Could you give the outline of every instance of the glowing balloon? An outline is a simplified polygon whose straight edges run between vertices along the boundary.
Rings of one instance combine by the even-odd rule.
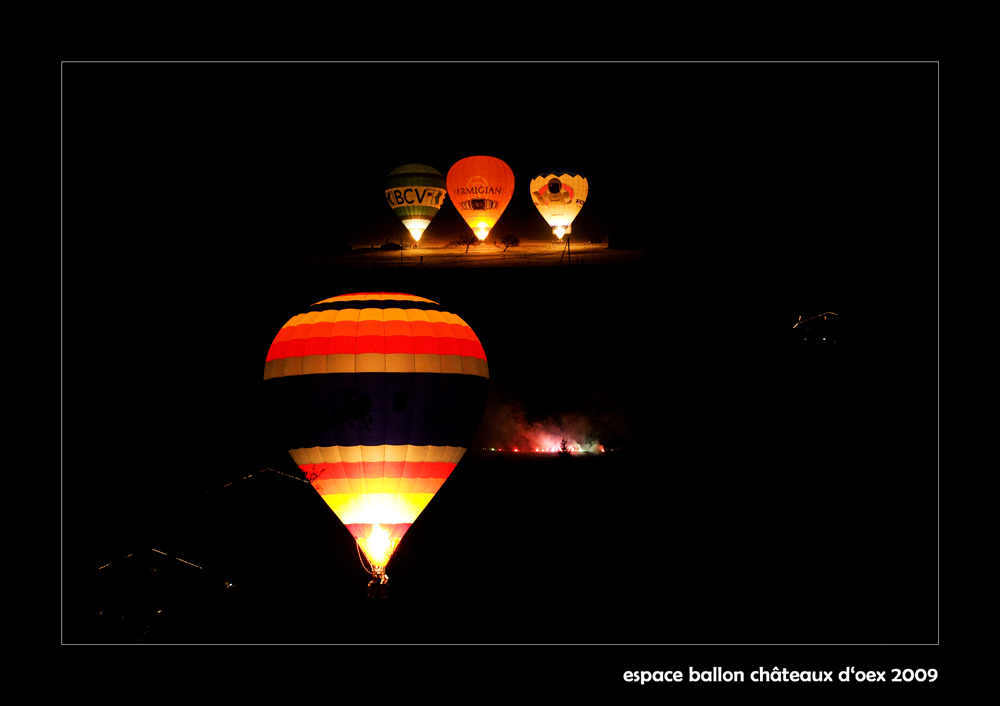
[[[583,175],[569,170],[556,169],[541,172],[530,181],[530,188],[533,201],[541,214],[559,239],[571,232],[571,224],[585,203],[588,192],[588,181]]]
[[[509,166],[497,158],[486,156],[472,156],[462,159],[453,165],[447,175],[447,190],[460,214],[473,230],[480,241],[484,240],[507,206],[512,196],[514,187],[514,175]]]
[[[447,196],[446,182],[441,173],[429,166],[417,164],[408,164],[391,171],[385,183],[385,196],[394,213],[399,217],[414,239],[419,242],[421,236],[439,210]]]
[[[267,354],[264,373],[266,409],[278,411],[272,424],[299,468],[354,537],[378,578],[386,579],[385,567],[403,536],[461,460],[484,412],[489,374],[484,348],[467,323],[429,299],[401,293],[356,293],[327,298],[290,319],[277,334]]]

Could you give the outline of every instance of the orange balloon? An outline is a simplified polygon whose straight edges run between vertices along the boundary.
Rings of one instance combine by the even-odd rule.
[[[447,174],[446,183],[447,189],[452,202],[480,240],[484,240],[507,206],[513,194],[514,188],[514,175],[509,166],[499,159],[487,156],[472,156],[463,159],[454,164]]]

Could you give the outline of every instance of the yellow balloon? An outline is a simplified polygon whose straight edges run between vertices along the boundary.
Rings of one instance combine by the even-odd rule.
[[[586,201],[588,193],[588,183],[585,176],[577,172],[569,170],[558,169],[541,172],[531,180],[529,186],[534,204],[559,239],[571,232],[571,225]]]

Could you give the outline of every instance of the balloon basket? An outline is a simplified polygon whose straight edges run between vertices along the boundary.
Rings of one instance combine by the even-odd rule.
[[[385,585],[388,581],[388,577],[383,568],[378,567],[374,567],[371,573],[372,579],[368,582],[367,593],[367,598],[387,598],[387,590]]]

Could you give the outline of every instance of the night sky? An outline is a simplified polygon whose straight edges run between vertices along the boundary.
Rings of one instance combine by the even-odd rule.
[[[745,558],[751,545],[808,552],[793,539],[811,503],[865,497],[865,517],[884,515],[883,535],[913,546],[896,568],[912,579],[919,625],[899,639],[935,639],[938,274],[938,66],[933,63],[162,63],[75,63],[62,66],[62,552],[67,577],[134,542],[164,509],[206,487],[292,461],[266,439],[258,404],[264,358],[271,339],[289,317],[318,299],[355,291],[404,291],[433,299],[466,319],[482,341],[490,362],[492,409],[515,406],[535,420],[574,414],[592,420],[601,436],[637,459],[623,466],[622,486],[648,496],[687,494],[699,512],[664,524],[663,554],[685,551],[676,527],[700,524],[706,537],[729,533],[728,552]],[[579,242],[612,236],[645,253],[637,264],[528,269],[398,271],[339,268],[326,249],[339,238],[364,247],[399,238],[402,227],[385,202],[381,187],[390,170],[407,163],[430,164],[443,174],[458,160],[477,153],[501,158],[515,172],[515,196],[500,220],[526,241],[549,239],[549,230],[527,196],[527,183],[540,169],[559,164],[586,174],[591,193],[572,230]],[[844,343],[836,358],[804,357],[790,345],[793,321],[825,311],[839,313]],[[426,245],[445,245],[466,227],[447,203],[425,234]],[[598,508],[560,507],[554,499],[552,513],[595,529],[602,521]],[[740,581],[781,564],[772,553],[764,568],[740,558]],[[526,511],[497,505],[498,521],[522,528]],[[522,571],[488,555],[481,572]],[[885,552],[857,533],[849,538],[860,551]],[[773,607],[781,600],[763,593],[754,597]],[[766,516],[749,535],[745,522]],[[668,568],[645,568],[661,579]]]

